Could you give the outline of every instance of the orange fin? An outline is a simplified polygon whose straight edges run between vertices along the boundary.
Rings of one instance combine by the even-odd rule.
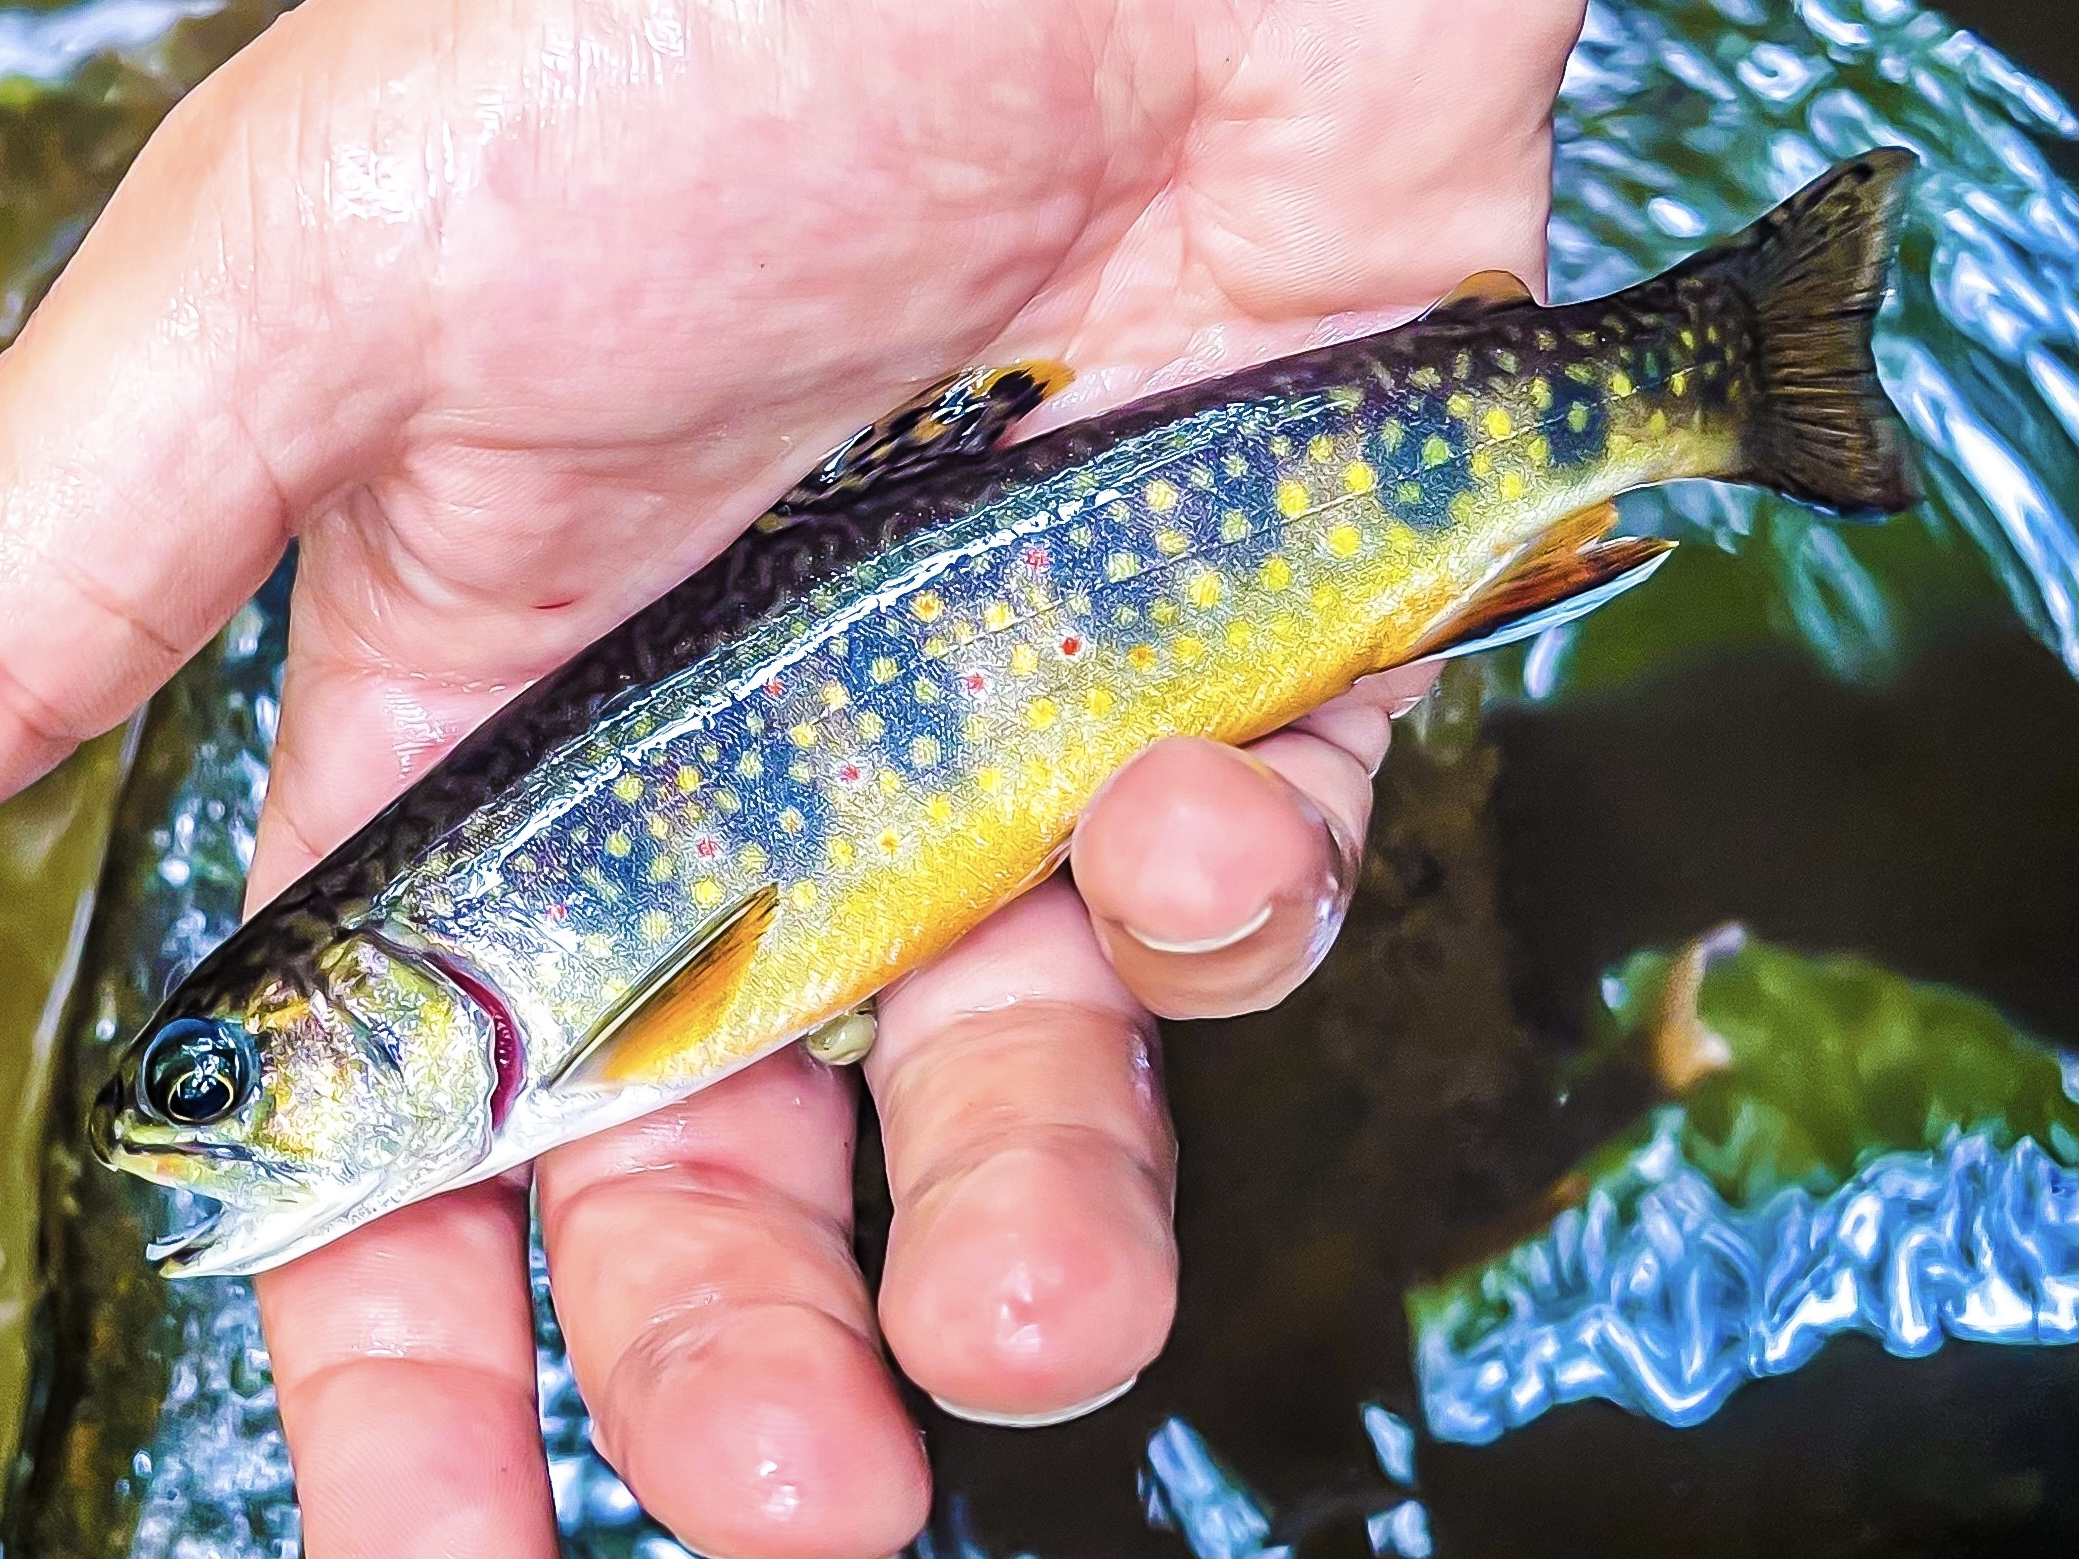
[[[1504,269],[1488,269],[1469,275],[1424,313],[1423,319],[1452,318],[1470,319],[1502,309],[1525,304],[1536,307],[1535,299],[1527,285],[1513,273]]]
[[[1527,638],[1590,613],[1649,577],[1676,545],[1660,537],[1598,539],[1616,519],[1614,507],[1604,503],[1568,517],[1542,543],[1428,633],[1407,655],[1403,663],[1468,655]]]
[[[930,386],[892,412],[859,431],[829,455],[757,523],[764,529],[781,529],[800,516],[833,508],[872,488],[920,474],[944,462],[974,458],[998,448],[1016,422],[1071,382],[1074,374],[1065,364],[1049,360],[1026,360],[998,367],[971,369]]]
[[[719,922],[709,921],[660,965],[653,979],[631,989],[615,1004],[551,1077],[549,1087],[603,1088],[632,1083],[664,1084],[674,1080],[675,1063],[716,1028],[738,991],[752,959],[777,910],[778,888],[766,883],[729,911]]]

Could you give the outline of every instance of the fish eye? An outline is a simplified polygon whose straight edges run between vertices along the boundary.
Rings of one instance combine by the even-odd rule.
[[[139,1067],[139,1097],[146,1112],[172,1124],[199,1126],[220,1120],[238,1108],[250,1094],[256,1070],[250,1037],[233,1024],[183,1017],[164,1024],[149,1041]]]

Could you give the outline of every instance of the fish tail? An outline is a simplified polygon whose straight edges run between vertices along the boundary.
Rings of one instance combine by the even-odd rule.
[[[1907,433],[1878,380],[1872,349],[1873,322],[1884,298],[1910,179],[1919,159],[1907,149],[1889,146],[1843,161],[1726,244],[1695,257],[1683,270],[1716,271],[1751,312],[1754,396],[1741,435],[1742,468],[1726,474],[1847,515],[1894,514],[1915,502],[1919,493],[1906,456]]]

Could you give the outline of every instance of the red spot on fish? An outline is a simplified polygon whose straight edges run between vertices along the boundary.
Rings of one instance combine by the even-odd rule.
[[[711,838],[702,838],[696,842],[695,848],[696,854],[704,858],[713,858],[718,852],[719,847],[716,841]]]
[[[560,924],[567,921],[569,912],[566,903],[554,903],[547,908],[547,915],[551,920]]]
[[[841,782],[847,785],[855,784],[861,779],[861,772],[856,765],[848,763],[843,765],[838,769],[837,776]]]
[[[1065,656],[1073,658],[1081,652],[1083,645],[1079,637],[1071,636],[1064,638],[1060,644],[1061,651]]]
[[[1035,545],[1029,545],[1023,550],[1022,557],[1025,564],[1031,568],[1038,569],[1048,567],[1049,555],[1045,549]]]
[[[968,673],[962,680],[965,687],[970,692],[979,693],[985,690],[986,682],[984,675],[978,672]]]
[[[777,677],[768,681],[764,686],[763,690],[769,698],[779,699],[783,693],[783,685]]]

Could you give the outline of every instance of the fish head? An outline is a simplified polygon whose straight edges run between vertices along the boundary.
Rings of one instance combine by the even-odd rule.
[[[315,950],[294,975],[263,971],[238,979],[205,960],[131,1044],[91,1109],[88,1137],[98,1157],[109,1166],[214,1200],[222,1210],[203,1226],[154,1249],[169,1276],[251,1273],[284,1262],[391,1208],[448,1185],[489,1153],[495,1080],[492,1016],[428,961],[380,934],[349,929]],[[261,966],[264,960],[232,958],[230,970]]]

